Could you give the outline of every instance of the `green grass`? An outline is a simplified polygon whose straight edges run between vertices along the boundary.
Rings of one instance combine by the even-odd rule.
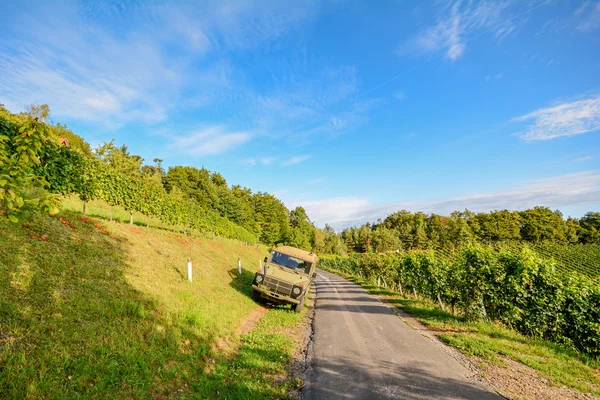
[[[288,391],[300,388],[301,382],[285,379],[285,370],[291,361],[289,357],[296,345],[286,328],[294,328],[302,318],[300,314],[290,312],[288,307],[278,307],[271,310],[259,323],[256,329],[252,332],[242,336],[242,343],[236,357],[232,359],[222,358],[216,362],[212,370],[193,383],[193,387],[196,392],[193,398],[254,399],[286,398]],[[280,382],[274,386],[273,381]]]
[[[72,212],[64,212],[55,217],[31,216],[16,225],[0,218],[0,398],[20,399],[119,398],[281,398],[291,386],[288,380],[274,378],[280,375],[285,377],[285,367],[295,343],[294,337],[280,328],[298,323],[303,316],[282,308],[269,309],[256,329],[240,337],[238,331],[241,324],[262,307],[250,299],[250,282],[259,260],[267,253],[266,247],[243,246],[231,240],[195,238],[192,242],[194,281],[186,280],[189,239],[179,233],[127,224],[100,222]],[[245,271],[239,277],[236,268],[238,257],[242,262]],[[228,391],[233,381],[242,385],[238,391]],[[247,371],[252,365],[259,365],[263,369]],[[253,374],[242,380],[238,377],[245,374]],[[254,387],[250,392],[243,392],[243,388]],[[252,386],[255,380],[260,380],[260,386]],[[208,373],[214,365],[216,373]]]
[[[513,359],[539,371],[555,385],[559,386],[564,385],[585,393],[600,395],[600,363],[573,350],[551,342],[534,339],[518,333],[498,323],[488,322],[467,322],[463,318],[441,310],[435,303],[422,299],[409,298],[377,286],[365,280],[340,274],[359,284],[372,294],[378,295],[417,318],[444,342],[456,348],[464,354],[478,357],[486,362],[497,364],[503,364],[502,357]]]

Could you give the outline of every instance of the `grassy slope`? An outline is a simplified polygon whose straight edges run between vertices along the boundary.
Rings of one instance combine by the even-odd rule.
[[[539,371],[555,385],[571,387],[582,392],[600,395],[600,363],[574,351],[550,342],[534,339],[524,336],[497,323],[485,322],[468,322],[447,312],[443,312],[437,305],[429,301],[405,296],[387,290],[355,277],[346,276],[372,293],[383,298],[419,319],[422,323],[432,329],[440,339],[467,355],[479,357],[485,362],[503,364],[501,357],[507,357],[520,362]],[[338,271],[330,271],[345,276]]]
[[[249,315],[261,314],[261,307],[249,299],[249,288],[255,267],[268,249],[240,245],[228,240],[193,239],[194,282],[186,281],[189,240],[181,234],[157,229],[91,220],[66,211],[55,218],[35,216],[14,225],[0,218],[0,398],[146,398],[150,397],[221,398],[273,398],[283,396],[291,383],[273,379],[284,372],[295,339],[281,332],[281,327],[298,324],[302,317],[284,308],[269,309],[255,330],[240,336],[237,331]],[[235,270],[239,256],[246,270],[240,278]],[[271,340],[275,341],[276,346],[264,346]]]

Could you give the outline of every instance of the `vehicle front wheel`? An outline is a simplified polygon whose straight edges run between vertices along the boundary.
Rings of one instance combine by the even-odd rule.
[[[300,313],[302,310],[304,306],[304,302],[306,295],[306,294],[302,296],[302,297],[299,304],[293,304],[292,307],[292,311],[293,309],[296,313]]]
[[[261,295],[259,291],[253,290],[251,296],[252,300],[259,302],[261,298]]]

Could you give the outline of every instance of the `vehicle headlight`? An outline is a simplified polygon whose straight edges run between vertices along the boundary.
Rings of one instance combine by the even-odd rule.
[[[304,288],[302,286],[298,286],[294,285],[293,289],[292,287],[292,292],[291,294],[293,298],[295,298],[301,295]]]
[[[259,274],[257,273],[254,280],[256,284],[260,284],[264,280],[264,276],[261,274]]]

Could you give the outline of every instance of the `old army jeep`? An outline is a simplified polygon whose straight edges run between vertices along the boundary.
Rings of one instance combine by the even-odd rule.
[[[256,273],[252,285],[252,298],[256,301],[263,298],[275,303],[281,304],[290,303],[293,310],[300,312],[303,308],[305,299],[309,286],[316,275],[315,271],[318,258],[315,254],[289,246],[281,246],[274,249],[271,253],[270,257],[265,257],[263,269]]]

